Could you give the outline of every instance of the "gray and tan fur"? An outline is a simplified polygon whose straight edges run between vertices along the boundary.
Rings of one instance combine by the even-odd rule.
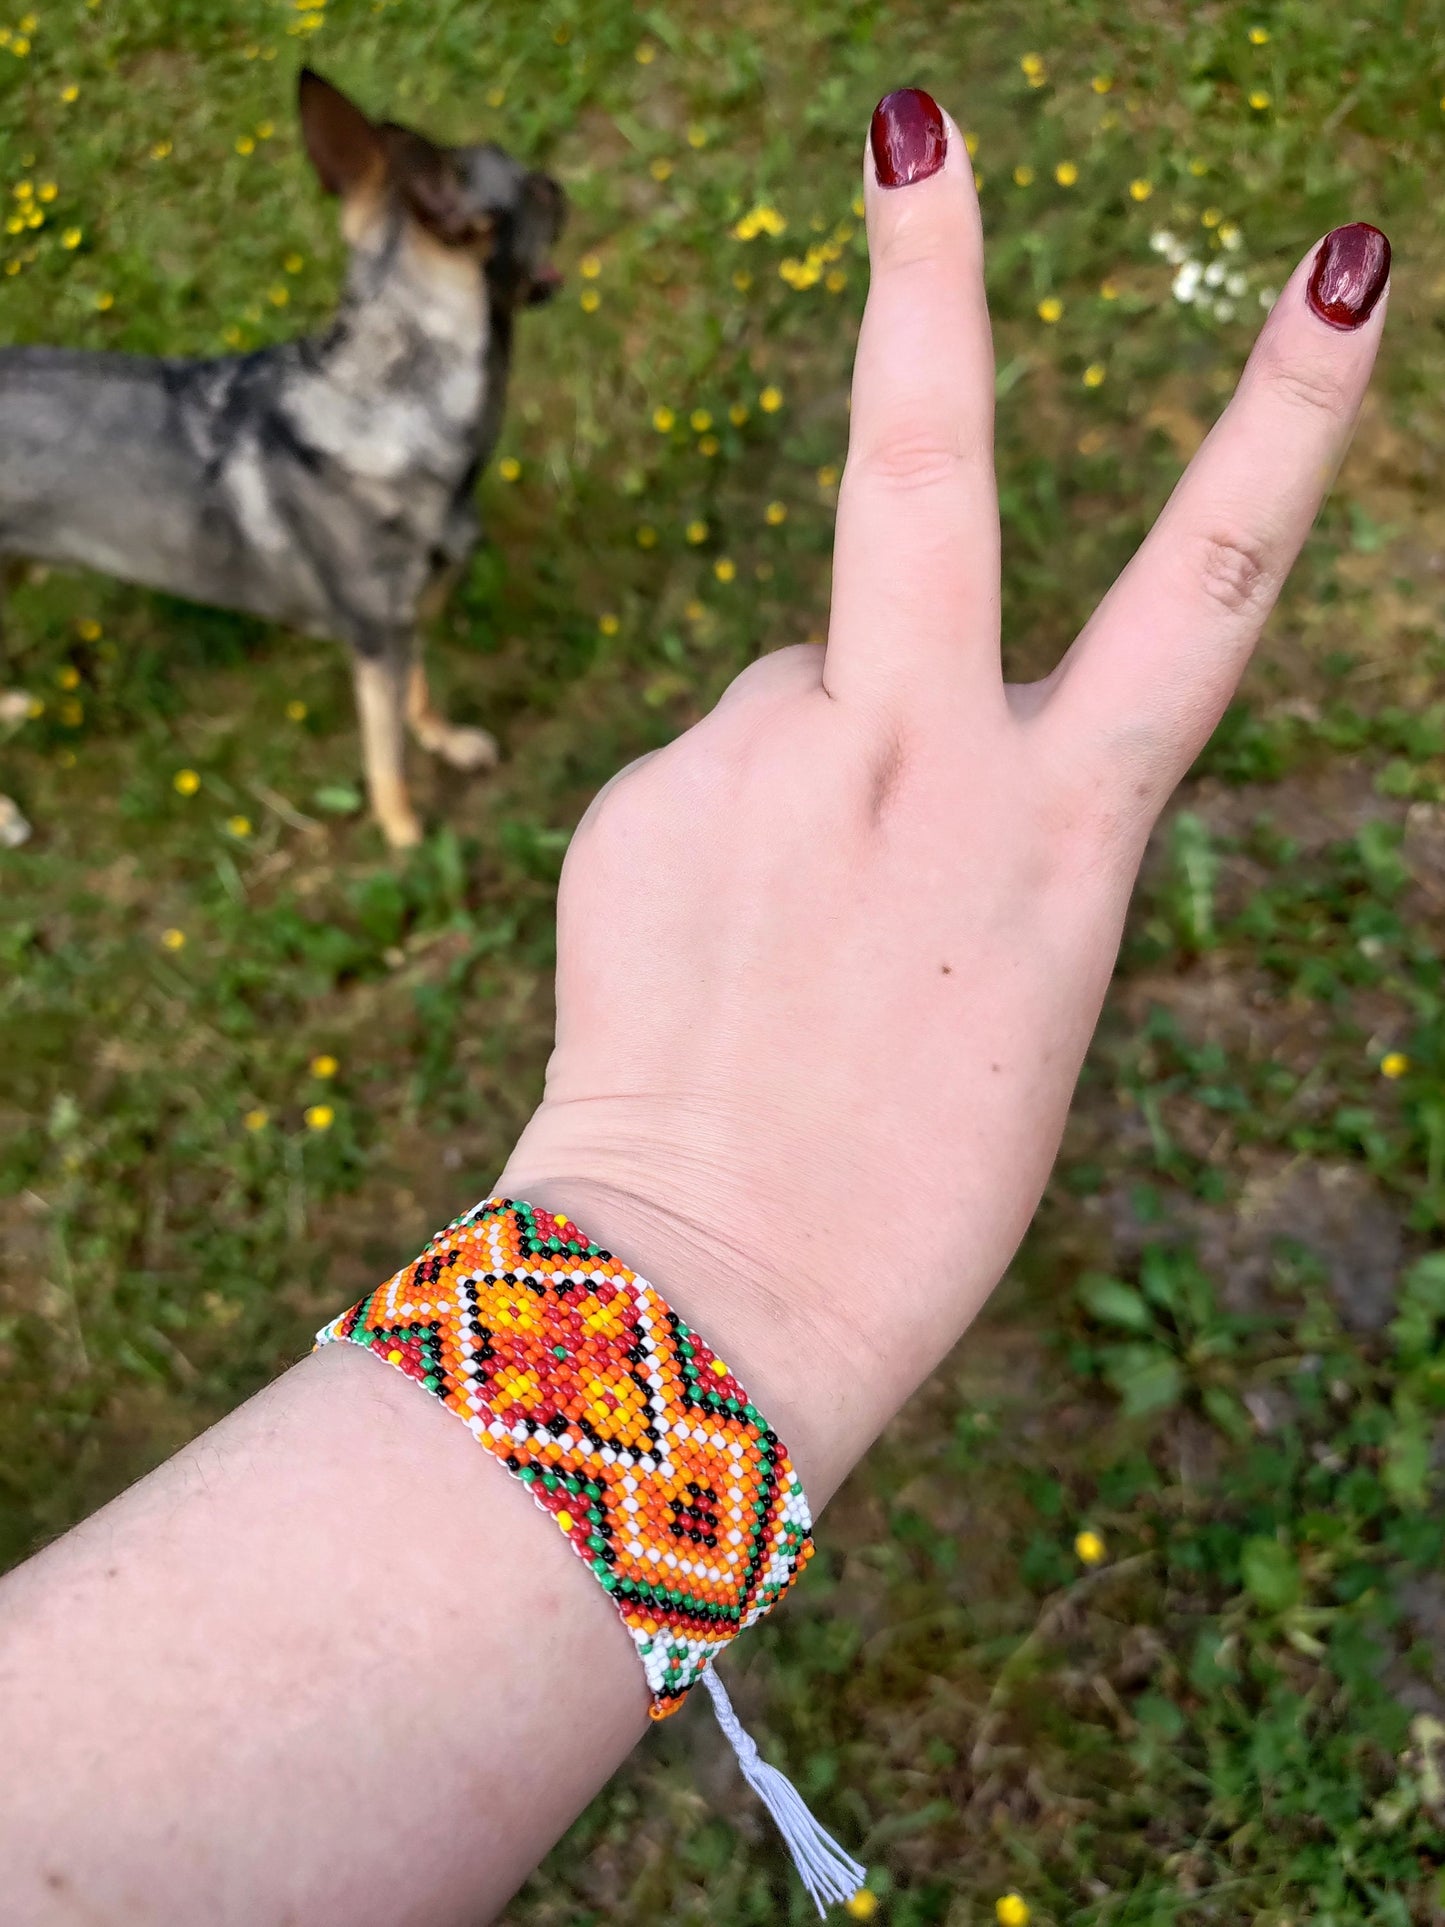
[[[300,76],[300,115],[308,153],[325,189],[340,196],[350,265],[344,300],[327,332],[253,353],[213,360],[154,359],[36,347],[0,350],[0,581],[18,560],[82,567],[345,642],[351,649],[371,809],[393,847],[416,843],[422,831],[405,789],[404,730],[458,768],[495,762],[495,742],[483,731],[452,726],[430,705],[418,634],[462,572],[481,537],[473,490],[500,430],[516,309],[545,299],[558,279],[547,258],[565,216],[562,189],[490,145],[444,149],[396,124],[375,124],[331,84],[309,71]]]

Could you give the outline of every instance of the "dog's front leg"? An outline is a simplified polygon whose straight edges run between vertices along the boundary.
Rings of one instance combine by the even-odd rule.
[[[408,848],[420,843],[424,830],[409,801],[404,772],[405,712],[411,641],[396,639],[379,648],[357,648],[352,656],[366,780],[372,813],[391,848]]]
[[[453,724],[433,707],[419,640],[410,663],[407,690],[406,715],[413,736],[422,748],[438,756],[453,768],[470,771],[494,767],[500,758],[497,743],[490,733],[480,728]]]
[[[29,839],[31,828],[18,806],[10,797],[0,794],[0,849],[15,848]],[[19,724],[30,712],[30,699],[23,690],[0,691],[0,724]],[[20,564],[9,558],[0,555],[0,641],[3,641],[4,607],[6,591],[18,577]]]

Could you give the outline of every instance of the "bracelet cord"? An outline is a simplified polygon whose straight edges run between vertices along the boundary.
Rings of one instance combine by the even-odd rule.
[[[725,1646],[777,1604],[812,1555],[811,1518],[800,1481],[781,1442],[724,1363],[648,1284],[566,1218],[509,1198],[490,1198],[445,1227],[420,1257],[319,1332],[315,1344],[357,1343],[414,1380],[466,1423],[480,1444],[530,1491],[612,1599],[639,1653],[656,1719],[670,1716],[701,1679],[745,1777],[773,1816],[819,1913],[859,1891],[866,1871],[822,1831],[787,1778],[764,1760],[738,1720],[712,1664]]]

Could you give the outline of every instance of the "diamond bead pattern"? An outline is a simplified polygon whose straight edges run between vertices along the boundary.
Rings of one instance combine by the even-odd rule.
[[[710,1660],[776,1603],[812,1555],[811,1520],[802,1487],[782,1444],[725,1365],[652,1288],[566,1218],[509,1199],[489,1199],[436,1235],[422,1256],[317,1334],[317,1345],[345,1340],[368,1348],[438,1397],[531,1493],[611,1596],[640,1654],[657,1719],[675,1710]]]

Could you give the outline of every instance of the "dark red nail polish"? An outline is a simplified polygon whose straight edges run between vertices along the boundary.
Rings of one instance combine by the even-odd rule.
[[[1354,223],[1331,230],[1320,245],[1308,283],[1307,298],[1313,312],[1329,325],[1342,330],[1355,330],[1369,318],[1387,282],[1391,263],[1391,247],[1385,233],[1367,223]]]
[[[929,177],[943,165],[947,149],[946,125],[939,107],[927,92],[912,88],[898,90],[884,97],[875,109],[871,124],[871,145],[878,182],[885,188],[898,188]]]

